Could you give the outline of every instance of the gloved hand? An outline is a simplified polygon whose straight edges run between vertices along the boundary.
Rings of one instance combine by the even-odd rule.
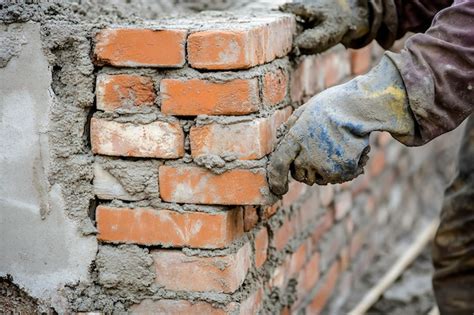
[[[288,191],[288,173],[291,168],[292,177],[309,185],[317,184],[338,183],[351,180],[363,172],[369,149],[369,136],[372,131],[388,131],[401,142],[406,142],[415,136],[415,122],[410,110],[404,84],[396,67],[388,57],[384,56],[379,64],[364,76],[360,76],[344,84],[326,90],[311,99],[291,116],[286,125],[288,130],[270,157],[268,168],[268,179],[271,190],[278,195],[282,195]]]
[[[284,4],[279,8],[283,11],[295,14],[299,18],[302,23],[304,30],[294,41],[294,45],[302,54],[312,54],[322,52],[339,43],[349,46],[351,42],[366,35],[369,31],[369,17],[368,0],[297,0],[297,2]]]

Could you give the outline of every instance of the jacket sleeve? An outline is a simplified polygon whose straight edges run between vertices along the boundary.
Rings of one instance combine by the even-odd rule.
[[[375,39],[383,48],[388,49],[393,45],[394,41],[402,37],[408,32],[413,32],[417,33],[426,31],[430,25],[434,17],[440,10],[449,6],[453,3],[453,0],[369,0],[368,5],[370,30],[368,34],[350,43],[350,48],[359,48],[366,45]]]
[[[408,39],[403,50],[398,54],[386,52],[398,68],[403,79],[409,100],[409,104],[417,124],[417,135],[412,139],[403,142],[408,145],[421,145],[442,134],[455,128],[466,118],[470,115],[474,107],[474,0],[455,0],[452,5],[438,12],[434,18],[430,27],[425,33],[416,34]],[[411,22],[409,18],[404,24],[407,29],[413,28],[421,29],[423,23]]]

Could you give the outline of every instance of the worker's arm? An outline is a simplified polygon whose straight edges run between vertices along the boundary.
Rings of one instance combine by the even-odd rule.
[[[453,5],[439,12],[434,19],[431,27],[423,34],[417,34],[407,41],[406,47],[400,54],[386,53],[380,64],[366,75],[358,77],[347,83],[322,92],[296,111],[290,119],[288,131],[271,157],[269,167],[269,182],[273,192],[281,195],[287,191],[287,174],[290,169],[294,178],[309,184],[337,183],[349,180],[360,174],[365,163],[369,136],[372,131],[379,130],[388,131],[398,140],[407,145],[421,145],[439,135],[455,128],[472,112],[474,95],[474,0],[456,0]]]
[[[441,10],[451,5],[454,0],[413,0],[409,1],[403,0],[297,0],[280,7],[284,11],[293,13],[297,16],[301,30],[294,43],[295,47],[299,53],[319,53],[337,44],[341,43],[350,48],[361,48],[375,39],[385,48],[392,46],[394,41],[402,37],[408,32],[424,32],[429,27],[434,16]]]

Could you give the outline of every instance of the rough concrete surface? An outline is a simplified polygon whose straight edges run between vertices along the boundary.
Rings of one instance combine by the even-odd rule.
[[[78,230],[78,222],[69,218],[64,210],[67,206],[60,183],[48,181],[53,161],[51,154],[49,133],[50,129],[50,112],[53,102],[51,87],[52,79],[48,61],[42,51],[39,25],[35,23],[26,23],[21,25],[14,25],[20,38],[24,38],[26,42],[16,57],[12,57],[7,65],[0,69],[1,86],[0,113],[0,137],[2,141],[0,145],[0,205],[2,214],[0,218],[0,228],[3,240],[0,244],[0,275],[11,275],[14,282],[22,286],[31,295],[53,304],[60,310],[63,304],[56,291],[65,283],[86,279],[88,275],[88,269],[96,251],[96,238],[81,236]]]

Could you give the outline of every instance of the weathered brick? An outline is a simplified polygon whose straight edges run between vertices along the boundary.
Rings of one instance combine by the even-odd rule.
[[[229,29],[217,29],[201,31],[190,34],[188,38],[188,61],[192,67],[200,69],[222,70],[229,69],[243,69],[248,68],[271,61],[275,58],[285,56],[291,49],[292,37],[295,27],[294,19],[290,16],[281,16],[277,17],[271,17],[265,21],[254,20],[253,23],[241,24],[239,28]]]
[[[320,273],[319,265],[320,255],[318,252],[315,252],[310,259],[303,268],[298,274],[297,281],[298,281],[296,291],[297,289],[297,298],[293,306],[293,311],[298,310],[301,306],[302,302],[306,299],[308,295],[311,291],[316,285],[319,279]]]
[[[288,73],[280,69],[273,72],[269,72],[264,75],[262,81],[263,85],[262,89],[263,103],[268,106],[276,105],[282,102],[285,98],[287,94],[288,86]]]
[[[301,244],[291,256],[289,271],[290,275],[294,275],[300,272],[304,265],[305,265],[307,256],[308,256],[308,247],[306,242],[305,242]]]
[[[244,209],[244,230],[247,232],[251,230],[255,227],[258,222],[258,217],[259,219],[256,206],[245,206]]]
[[[162,166],[159,170],[159,180],[160,194],[163,200],[170,202],[185,203],[210,204],[231,205],[248,205],[269,204],[272,200],[266,179],[266,172],[264,168],[250,169],[233,169],[220,174],[215,174],[206,169],[198,167],[182,165],[183,166]]]
[[[293,221],[289,218],[285,218],[285,219],[282,225],[275,231],[274,230],[273,239],[273,243],[275,248],[279,251],[283,250],[290,240],[295,234],[295,225]]]
[[[105,206],[98,206],[96,210],[97,229],[99,233],[98,239],[105,242],[122,243],[131,243],[147,245],[158,245],[174,247],[187,246],[201,248],[221,248],[227,246],[243,234],[243,220],[242,209],[236,208],[228,211],[215,213],[193,212],[179,212],[167,210],[160,210],[145,208],[117,208]]]
[[[351,73],[354,75],[360,75],[366,73],[370,68],[372,60],[372,49],[371,45],[368,45],[363,48],[355,50],[350,50],[351,66]]]
[[[91,120],[91,135],[92,151],[97,154],[116,156],[151,157],[169,159],[178,158],[184,156],[184,133],[178,122],[167,122],[157,121],[147,124],[142,124],[122,123],[94,117]]]
[[[251,79],[238,79],[220,82],[213,82],[209,80],[201,79],[165,79],[160,82],[160,90],[162,97],[161,109],[163,113],[171,115],[182,116],[209,115],[244,115],[258,111],[258,106],[260,102],[257,78]]]
[[[153,250],[151,253],[154,260],[155,271],[157,276],[155,282],[166,289],[178,291],[208,291],[224,293],[232,293],[236,291],[243,282],[251,265],[250,258],[250,253],[251,249],[249,243],[247,243],[235,253],[222,256],[208,257],[188,256],[179,250]]]
[[[306,310],[306,314],[320,314],[324,308],[327,302],[333,291],[338,279],[340,270],[340,264],[337,259],[331,266],[327,273],[323,278],[321,286],[316,294],[314,298],[308,306]]]
[[[100,74],[97,78],[96,93],[97,109],[107,111],[113,111],[120,108],[120,109],[131,108],[139,106],[152,106],[156,97],[153,81],[149,77],[137,75],[114,75]]]
[[[200,301],[177,300],[165,299],[155,300],[147,299],[129,308],[132,314],[150,315],[155,314],[174,314],[178,315],[191,314],[228,315],[232,310],[228,308],[221,309],[214,306],[211,303]]]
[[[94,52],[96,65],[109,65],[127,67],[180,67],[184,65],[185,61],[185,45],[187,32],[183,30],[161,30],[134,28],[119,28],[115,29],[105,29],[100,31],[95,38],[95,48]]]
[[[269,241],[268,236],[268,232],[266,227],[262,227],[257,233],[255,237],[255,264],[257,268],[261,267],[265,262],[267,258],[268,244]]]
[[[286,109],[276,111],[273,115],[265,118],[258,118],[251,121],[231,124],[222,124],[214,123],[206,125],[192,127],[190,133],[192,157],[204,155],[233,156],[241,160],[259,159],[270,153],[273,149],[276,142],[276,135],[278,127],[287,120],[291,113],[291,107],[284,108]]]

